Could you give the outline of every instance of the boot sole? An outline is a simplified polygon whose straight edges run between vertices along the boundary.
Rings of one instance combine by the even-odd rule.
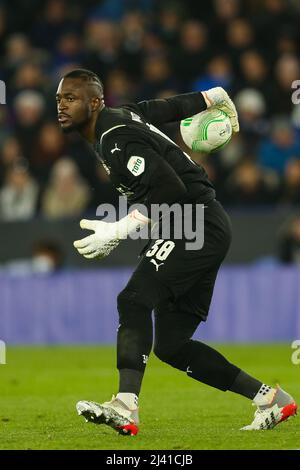
[[[90,404],[83,402],[79,402],[76,406],[77,411],[79,415],[83,416],[87,421],[96,424],[105,424],[111,427],[119,433],[119,434],[129,436],[133,436],[137,434],[139,430],[137,425],[121,415],[111,408],[107,408],[101,405],[97,405],[97,412],[91,408]]]

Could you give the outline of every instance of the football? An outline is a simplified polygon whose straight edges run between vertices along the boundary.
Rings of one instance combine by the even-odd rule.
[[[229,117],[222,111],[216,108],[212,108],[204,111],[191,117],[181,120],[180,129],[183,140],[188,147],[192,150],[198,152],[210,153],[219,149],[226,145],[230,141],[232,134],[232,126]]]

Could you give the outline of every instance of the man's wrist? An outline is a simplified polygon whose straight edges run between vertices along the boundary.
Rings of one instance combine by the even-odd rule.
[[[141,229],[145,226],[150,223],[150,219],[142,214],[141,212],[136,209],[131,212],[125,217],[116,223],[117,235],[117,239],[126,239],[130,233],[137,231],[139,229]]]
[[[207,91],[202,91],[201,93],[203,97],[206,104],[207,108],[210,108],[213,104],[211,100],[209,98],[206,92]]]

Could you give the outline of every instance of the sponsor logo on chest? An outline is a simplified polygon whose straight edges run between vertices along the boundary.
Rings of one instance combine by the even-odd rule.
[[[129,160],[128,159],[127,167],[130,172],[135,176],[138,176],[144,172],[145,168],[145,162],[143,157],[137,156],[131,156]]]

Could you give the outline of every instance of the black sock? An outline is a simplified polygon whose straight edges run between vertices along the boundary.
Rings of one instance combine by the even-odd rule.
[[[252,400],[258,392],[263,384],[263,383],[252,377],[243,371],[241,370],[237,376],[235,380],[229,389],[231,391],[235,393],[237,393],[246,397]]]
[[[140,391],[142,383],[144,372],[138,370],[130,369],[120,369],[119,372],[119,393],[133,393],[139,396]]]

